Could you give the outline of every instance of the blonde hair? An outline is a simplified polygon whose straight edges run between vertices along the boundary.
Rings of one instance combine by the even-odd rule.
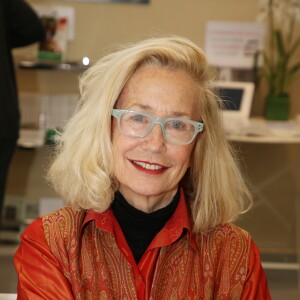
[[[213,89],[213,82],[215,73],[208,63],[202,50],[189,40],[181,37],[171,36],[170,37],[152,38],[125,47],[118,51],[104,57],[86,71],[80,79],[80,88],[81,98],[76,112],[67,125],[57,148],[56,157],[48,172],[49,179],[58,193],[65,199],[67,203],[75,208],[90,209],[101,212],[106,210],[110,205],[117,187],[117,183],[113,173],[113,153],[111,139],[111,112],[123,88],[131,76],[139,67],[147,65],[156,65],[173,69],[183,69],[194,78],[199,87],[199,111],[205,126],[204,132],[198,136],[193,150],[191,167],[182,181],[191,204],[195,232],[206,231],[220,224],[235,221],[239,215],[247,210],[252,204],[250,194],[237,165],[232,150],[228,144],[222,128],[222,121],[220,116],[218,100]]]

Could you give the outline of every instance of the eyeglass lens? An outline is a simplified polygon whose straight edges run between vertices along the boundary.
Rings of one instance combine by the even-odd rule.
[[[155,124],[157,123],[161,124],[163,132],[164,137],[167,142],[178,144],[185,144],[190,142],[194,138],[196,128],[193,124],[180,118],[176,118],[169,120],[162,120],[158,121],[154,118],[152,118],[148,115],[138,112],[122,112],[119,123],[122,132],[127,135],[140,137],[144,137],[149,134]]]

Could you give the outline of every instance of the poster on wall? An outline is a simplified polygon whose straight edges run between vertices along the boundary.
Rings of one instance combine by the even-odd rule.
[[[74,40],[75,34],[74,30],[75,22],[75,15],[74,8],[69,6],[65,6],[47,5],[42,4],[38,5],[34,5],[34,8],[40,17],[46,33],[45,38],[41,43],[40,41],[37,57],[38,61],[44,61],[61,62],[65,60],[67,51],[68,42]]]
[[[251,22],[234,22],[210,21],[206,24],[205,41],[205,49],[209,62],[218,67],[241,68],[249,69],[253,68],[255,53],[263,48],[265,29],[263,23]]]

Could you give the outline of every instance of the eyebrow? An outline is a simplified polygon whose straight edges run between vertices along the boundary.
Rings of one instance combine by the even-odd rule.
[[[154,108],[149,105],[140,104],[136,103],[133,103],[130,108],[131,109],[140,109],[145,112],[153,113],[155,111]],[[191,117],[189,113],[186,112],[174,111],[170,113],[171,116],[178,117]]]

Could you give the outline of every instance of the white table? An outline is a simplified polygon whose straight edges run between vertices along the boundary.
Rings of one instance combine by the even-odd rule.
[[[0,293],[0,300],[16,300],[17,298],[17,294],[8,294]]]

